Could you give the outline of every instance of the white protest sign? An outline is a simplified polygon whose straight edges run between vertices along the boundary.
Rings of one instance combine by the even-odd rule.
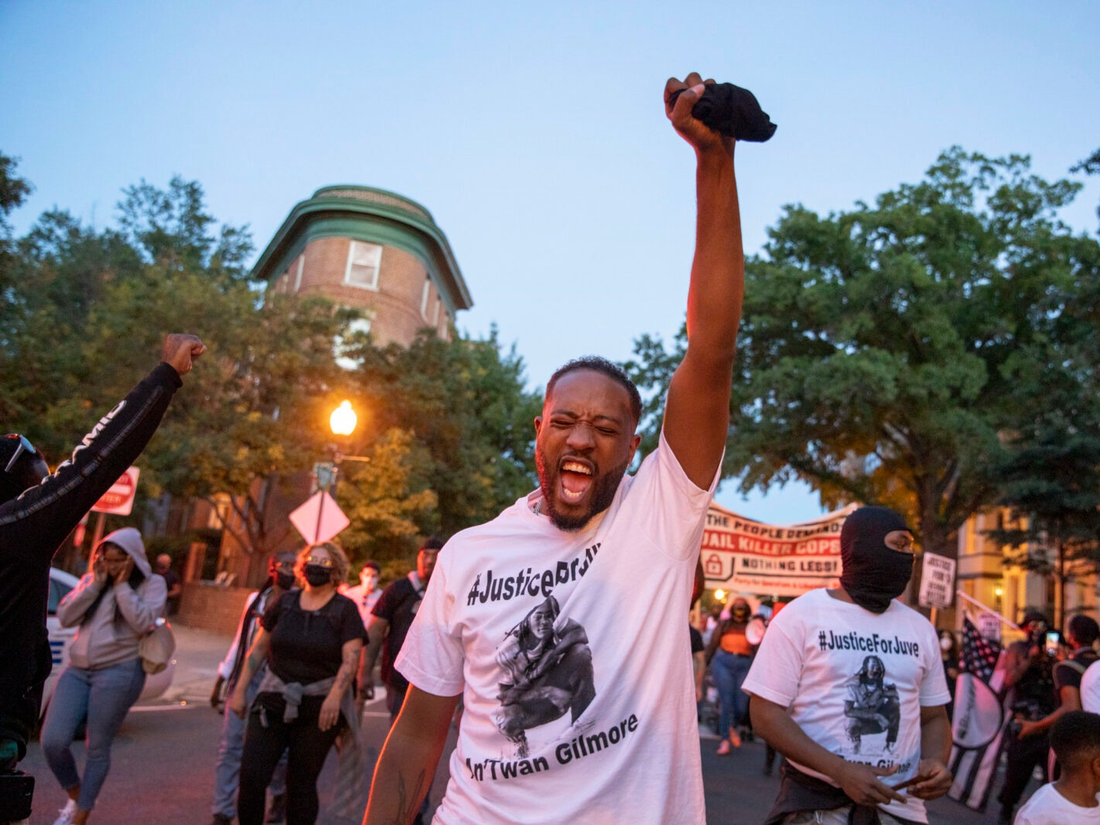
[[[922,575],[918,601],[920,606],[930,608],[946,608],[950,606],[953,600],[956,563],[954,559],[931,553],[925,551],[923,558]]]

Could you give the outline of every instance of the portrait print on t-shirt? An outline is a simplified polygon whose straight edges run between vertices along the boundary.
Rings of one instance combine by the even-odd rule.
[[[516,745],[516,757],[525,758],[529,752],[526,731],[560,719],[568,711],[571,715],[572,730],[576,732],[585,726],[577,722],[596,696],[591,653],[586,632],[578,622],[561,616],[557,599],[551,595],[532,609],[519,623],[509,630],[497,651],[497,662],[504,672],[498,697],[502,707],[492,716],[500,732]]]
[[[885,681],[886,669],[882,659],[875,655],[868,655],[863,660],[862,667],[846,684],[848,694],[844,704],[844,714],[848,719],[846,730],[852,749],[850,754],[869,756],[895,754],[900,720],[900,701],[896,685]],[[884,738],[877,738],[864,744],[864,737],[883,734]]]

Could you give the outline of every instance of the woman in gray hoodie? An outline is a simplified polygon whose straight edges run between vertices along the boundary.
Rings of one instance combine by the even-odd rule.
[[[167,590],[164,578],[152,572],[138,529],[125,527],[106,536],[93,551],[91,569],[58,605],[57,614],[62,626],[79,626],[70,651],[70,663],[58,679],[41,733],[42,748],[50,768],[70,798],[53,825],[84,825],[109,770],[111,744],[127,712],[143,690],[145,675],[138,652],[139,640],[165,612]],[[71,751],[71,743],[80,723],[87,721],[87,758],[82,781]]]

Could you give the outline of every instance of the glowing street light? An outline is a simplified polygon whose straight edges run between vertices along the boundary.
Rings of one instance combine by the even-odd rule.
[[[357,424],[357,416],[349,400],[344,400],[340,404],[332,413],[330,417],[330,428],[334,434],[342,436],[348,436],[352,434]]]
[[[320,535],[326,494],[334,496],[342,460],[355,460],[368,461],[367,457],[349,456],[342,456],[337,445],[333,445],[333,460],[327,478],[323,478],[320,469],[325,465],[317,465],[317,480],[320,496],[318,507],[314,541]],[[346,438],[354,432],[357,424],[357,416],[349,400],[343,400],[331,414],[329,421],[331,430],[334,435]]]

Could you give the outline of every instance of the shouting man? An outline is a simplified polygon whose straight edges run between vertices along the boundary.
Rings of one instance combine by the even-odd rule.
[[[704,823],[705,819],[691,661],[682,636],[707,509],[716,485],[728,429],[730,387],[743,290],[743,260],[732,143],[691,114],[706,87],[697,73],[665,85],[666,116],[696,153],[697,233],[688,297],[686,354],[671,380],[659,445],[632,477],[625,475],[639,444],[640,396],[623,371],[604,359],[591,357],[569,362],[549,379],[542,414],[535,419],[539,490],[519,500],[490,523],[461,532],[441,550],[433,580],[396,664],[412,685],[379,760],[365,822],[409,822],[427,790],[461,695],[465,709],[448,785],[434,823],[669,823]]]

